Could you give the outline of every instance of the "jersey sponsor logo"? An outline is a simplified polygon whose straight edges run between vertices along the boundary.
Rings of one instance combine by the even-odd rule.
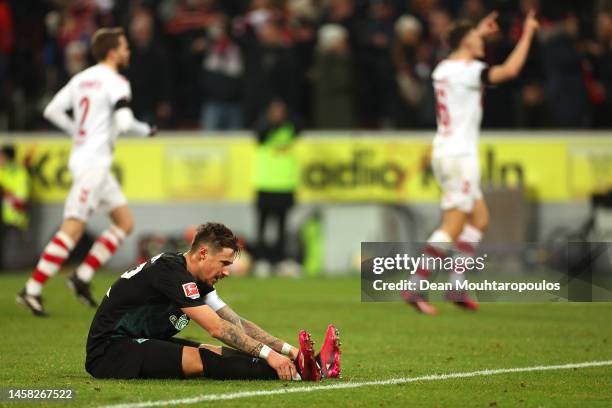
[[[188,283],[182,285],[182,286],[185,296],[191,299],[196,299],[200,298],[200,296],[198,288],[196,283],[194,282],[190,282]]]
[[[190,321],[189,316],[188,318],[186,314],[184,314],[177,318],[177,316],[173,315],[170,316],[169,319],[172,325],[179,331],[183,330],[189,323]]]

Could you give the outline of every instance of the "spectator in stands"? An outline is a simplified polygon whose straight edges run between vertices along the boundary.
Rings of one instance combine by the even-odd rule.
[[[131,51],[130,64],[127,74],[131,84],[133,97],[132,104],[134,115],[149,123],[154,123],[159,127],[165,127],[169,125],[172,109],[170,102],[171,87],[170,82],[170,72],[168,64],[168,58],[163,42],[154,41],[154,19],[152,14],[148,9],[142,8],[135,11],[130,21],[128,33]]]
[[[23,261],[24,247],[25,235],[29,221],[27,210],[30,193],[30,179],[27,169],[16,161],[15,147],[11,145],[4,145],[0,150],[0,189],[2,193],[0,232],[0,268],[12,269],[26,266]]]
[[[359,84],[365,88],[366,92],[363,96],[366,108],[361,114],[365,117],[369,116],[369,121],[376,127],[390,128],[394,126],[398,102],[398,98],[391,52],[391,46],[394,35],[394,11],[391,0],[378,0],[371,3],[369,14],[369,18],[365,21],[362,33],[363,60],[365,80]]]
[[[8,117],[7,112],[9,104],[8,103],[8,86],[7,86],[9,78],[9,57],[13,47],[14,41],[11,11],[9,4],[6,0],[0,0],[0,129],[5,130],[8,125]]]
[[[396,39],[393,45],[393,57],[400,100],[397,122],[399,127],[415,127],[419,124],[418,116],[418,112],[423,103],[426,90],[431,72],[430,70],[419,70],[418,52],[419,46],[422,40],[422,25],[417,18],[411,15],[403,15],[396,22],[395,27]]]
[[[516,80],[498,87],[500,91],[508,91],[509,87],[514,87],[517,94],[512,96],[515,100],[505,101],[506,105],[516,113],[517,118],[510,118],[515,126],[521,127],[536,128],[544,126],[550,121],[546,106],[546,95],[541,46],[540,41],[533,41],[528,57],[520,77]],[[521,37],[524,25],[524,20],[529,10],[535,10],[542,31],[548,30],[552,25],[547,16],[543,14],[540,0],[520,0],[518,9],[510,17],[508,29],[496,35],[501,38],[505,37],[509,40],[504,42],[504,47],[498,47],[497,51],[503,53],[499,58],[505,58]],[[493,63],[501,60],[490,61]],[[489,106],[494,101],[490,101]]]
[[[408,80],[428,78],[433,67],[447,55],[448,50],[441,38],[451,20],[460,17],[476,20],[491,7],[499,7],[502,34],[488,42],[486,60],[491,63],[503,58],[519,37],[525,10],[535,8],[542,28],[543,45],[535,43],[521,79],[489,92],[485,101],[484,126],[610,126],[607,53],[606,16],[594,12],[610,8],[611,0],[585,1],[557,1],[521,0],[493,3],[483,0],[192,0],[72,1],[0,0],[0,92],[5,94],[0,103],[0,125],[13,130],[33,129],[44,126],[39,107],[69,79],[66,71],[79,71],[88,61],[83,58],[82,48],[97,27],[119,24],[127,27],[131,38],[135,74],[130,74],[135,91],[134,107],[138,115],[149,117],[163,126],[194,129],[200,122],[207,91],[214,107],[218,91],[231,93],[233,85],[215,84],[215,90],[193,85],[202,75],[203,61],[210,52],[209,26],[220,18],[226,20],[228,36],[240,46],[244,68],[242,93],[243,125],[252,126],[273,95],[281,95],[293,112],[309,125],[314,123],[314,96],[320,83],[313,81],[317,30],[325,24],[339,24],[347,30],[354,85],[353,102],[359,127],[433,127],[435,123],[433,91],[426,85],[419,105],[406,100],[406,89],[416,90]],[[413,15],[422,24],[417,45],[401,39],[395,28],[400,15]],[[139,59],[143,66],[156,66],[154,71],[137,68]],[[160,82],[156,87],[146,86],[153,78]],[[590,45],[583,47],[591,34],[596,37]],[[137,84],[139,76],[144,84]]]
[[[313,122],[313,115],[312,111],[313,105],[314,82],[313,81],[314,71],[315,49],[317,41],[317,20],[315,11],[303,12],[305,11],[299,11],[305,14],[297,14],[291,24],[291,30],[294,40],[294,47],[297,67],[296,78],[299,87],[298,91],[299,97],[295,111],[306,127],[311,127]]]
[[[593,87],[591,98],[595,106],[595,110],[594,123],[596,127],[612,127],[612,10],[607,10],[603,9],[597,13],[595,30],[596,36],[595,40],[588,47],[590,59],[593,66]]]
[[[353,100],[352,59],[348,42],[348,31],[343,26],[336,24],[326,24],[319,29],[314,71],[314,104],[313,109],[316,127],[324,129],[335,129],[350,128],[355,125],[353,110]]]
[[[575,14],[568,12],[564,12],[562,17],[557,20],[551,28],[542,31],[543,42],[542,46],[543,62],[546,84],[547,100],[556,125],[563,127],[588,127],[591,122],[591,113],[583,69],[584,57],[579,51],[576,44],[579,32],[579,21]]]
[[[297,70],[297,61],[289,39],[286,34],[280,21],[276,20],[267,20],[249,29],[241,39],[241,44],[245,61],[245,85],[244,104],[245,125],[251,126],[265,110],[273,97],[279,97],[283,99],[290,110],[295,109],[299,96],[299,84],[294,77]]]
[[[86,44],[82,42],[77,40],[78,41],[72,41],[67,44],[64,50],[64,65],[67,75],[71,77],[88,67],[88,60],[87,56],[88,48]]]
[[[203,61],[203,69],[202,82],[205,101],[203,105],[201,127],[208,130],[233,130],[242,128],[242,110],[241,105],[243,84],[242,79],[244,68],[241,49],[228,35],[225,19],[221,18],[208,25],[208,45]]]
[[[197,86],[202,70],[202,62],[207,46],[207,27],[223,15],[217,9],[216,0],[179,0],[175,1],[163,1],[160,15],[164,24],[164,32],[168,41],[168,51],[172,73],[172,89],[173,121],[178,128],[192,128],[200,125],[201,107],[203,97],[201,87]]]
[[[487,11],[484,5],[483,0],[465,0],[461,8],[459,16],[460,18],[469,20],[473,22],[477,22],[482,20],[485,16]]]

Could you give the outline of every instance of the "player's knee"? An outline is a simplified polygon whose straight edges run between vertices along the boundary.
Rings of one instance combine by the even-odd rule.
[[[473,219],[473,222],[471,223],[475,228],[484,233],[487,229],[489,225],[489,214],[487,213],[483,213]]]
[[[84,222],[75,218],[69,218],[64,221],[60,229],[60,231],[67,235],[71,239],[72,239],[75,243],[79,241],[83,234],[85,227]]]
[[[117,228],[118,227],[124,232],[126,236],[130,234],[133,230],[134,226],[134,222],[132,218],[126,218],[117,224]]]
[[[202,344],[198,347],[200,348],[204,348],[210,351],[219,355],[222,355],[222,347],[218,346],[215,346],[207,344]]]
[[[204,369],[202,361],[199,350],[194,347],[183,347],[182,356],[182,369],[185,376],[188,377],[197,376],[202,374]]]

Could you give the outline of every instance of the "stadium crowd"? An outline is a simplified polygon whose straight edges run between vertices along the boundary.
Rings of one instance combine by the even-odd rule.
[[[201,128],[217,130],[252,128],[271,100],[281,98],[307,128],[323,129],[356,128],[378,129],[429,128],[435,127],[435,104],[430,76],[434,66],[449,53],[442,35],[457,17],[477,21],[493,9],[499,10],[500,32],[488,39],[485,60],[490,64],[502,62],[519,39],[526,10],[536,8],[542,28],[520,79],[488,90],[485,97],[484,128],[582,127],[587,128],[612,127],[612,1],[514,0],[45,0],[0,0],[0,130],[32,130],[50,128],[40,114],[48,100],[70,77],[94,62],[87,50],[91,35],[98,27],[119,25],[125,29],[131,46],[131,65],[126,74],[132,84],[134,113],[138,117],[172,130]]]

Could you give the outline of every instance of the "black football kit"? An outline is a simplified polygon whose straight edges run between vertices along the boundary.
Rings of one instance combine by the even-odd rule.
[[[184,346],[199,347],[200,343],[172,338],[187,326],[191,319],[180,309],[205,305],[207,295],[216,295],[214,287],[198,280],[188,271],[185,257],[179,253],[163,253],[125,273],[110,287],[103,299],[93,319],[88,336],[86,350],[86,369],[94,378],[184,378],[182,367],[182,350]],[[277,373],[265,361],[223,346],[221,356],[203,348],[199,348],[204,368],[204,377],[220,379],[278,379]]]

